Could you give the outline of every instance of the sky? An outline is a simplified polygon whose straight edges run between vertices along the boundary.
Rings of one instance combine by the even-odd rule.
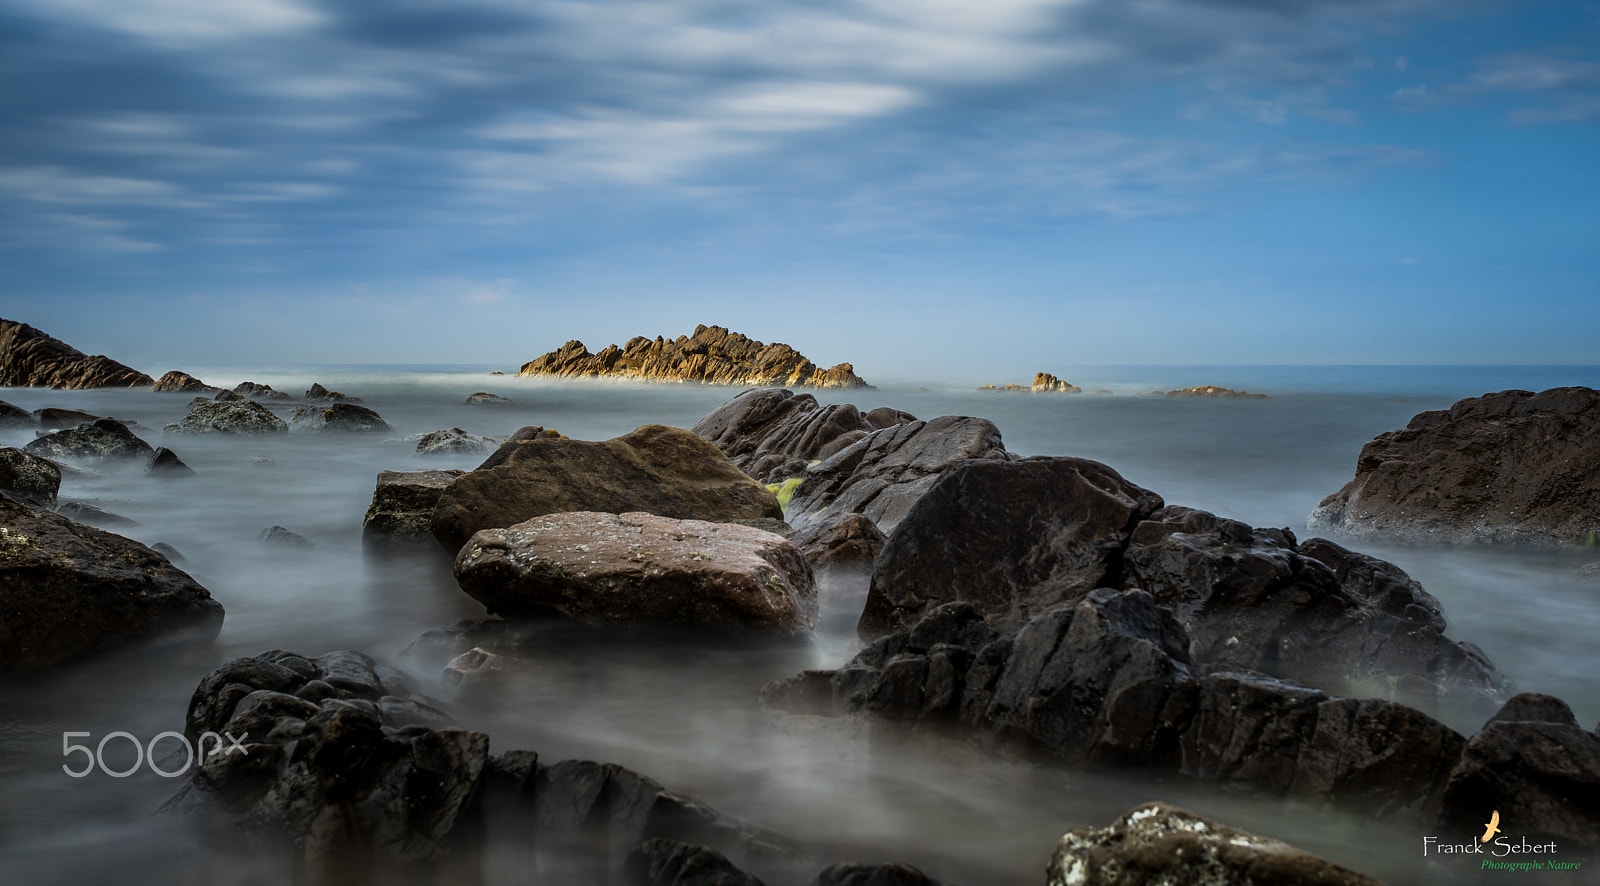
[[[482,0],[0,0],[0,317],[28,322],[84,350],[143,366],[225,362],[521,363],[576,337],[595,350],[640,334],[678,336],[705,322],[793,345],[822,366],[849,360],[863,376],[1033,371],[1080,363],[1600,363],[1600,3],[1574,0],[882,0],[615,2]]]

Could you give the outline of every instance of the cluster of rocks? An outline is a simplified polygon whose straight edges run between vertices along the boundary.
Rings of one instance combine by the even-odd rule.
[[[981,392],[1036,393],[1080,393],[1082,389],[1078,386],[1062,380],[1049,373],[1040,372],[1036,374],[1031,387],[1012,383],[999,386],[991,384],[980,386],[977,390]]]
[[[1314,529],[1368,540],[1415,543],[1493,543],[1553,546],[1594,545],[1600,537],[1600,445],[1600,392],[1580,386],[1533,392],[1511,390],[1461,400],[1448,409],[1419,413],[1402,429],[1381,434],[1362,448],[1353,480],[1321,502],[1307,520]]]
[[[90,356],[26,324],[0,318],[0,386],[17,387],[45,387],[61,389],[78,389],[104,387],[145,387],[153,384],[151,377],[104,356]]]
[[[547,376],[565,378],[593,378],[606,377],[669,382],[693,382],[742,386],[782,385],[827,388],[864,388],[870,386],[854,374],[852,365],[844,362],[828,369],[819,368],[792,347],[781,343],[765,344],[721,327],[698,325],[693,334],[670,340],[637,336],[621,347],[611,344],[597,354],[591,354],[582,342],[575,340],[520,367],[519,376]]]
[[[1164,392],[1163,396],[1171,398],[1245,399],[1267,399],[1266,394],[1248,392],[1210,385],[1205,385],[1171,390]],[[1158,394],[1162,392],[1152,392]]]

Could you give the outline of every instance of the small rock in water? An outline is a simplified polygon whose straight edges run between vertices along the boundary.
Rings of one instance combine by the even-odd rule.
[[[147,460],[154,455],[154,448],[138,437],[125,425],[113,419],[104,418],[37,438],[24,447],[25,452],[47,458],[136,459]]]
[[[245,399],[241,395],[229,390],[222,390],[217,393],[213,400],[220,402],[230,402],[239,401]]]
[[[0,399],[0,429],[4,429],[39,426],[39,417],[30,412]]]
[[[314,383],[304,394],[303,399],[309,402],[345,402],[354,400],[341,392],[329,390],[319,383]]]
[[[314,543],[302,536],[281,526],[275,525],[262,531],[258,536],[258,541],[269,546],[308,548],[314,547]]]
[[[99,416],[76,410],[46,407],[33,412],[41,429],[49,431],[72,428],[84,423],[95,421]]]
[[[57,513],[74,521],[100,527],[137,525],[138,521],[106,511],[94,505],[83,502],[68,502],[57,507]]]
[[[459,428],[452,428],[428,433],[418,439],[416,450],[417,455],[436,455],[477,454],[491,451],[496,448],[496,442],[489,438],[470,434]]]
[[[330,406],[305,406],[295,411],[289,423],[291,428],[308,433],[351,433],[386,432],[394,429],[374,411],[351,402],[337,402]]]
[[[177,422],[166,425],[164,429],[167,434],[176,435],[231,434],[238,435],[260,435],[288,432],[287,424],[259,403],[243,400],[221,401],[196,398],[191,401],[188,413]]]
[[[467,405],[513,405],[513,401],[507,398],[492,393],[484,392],[477,392],[468,396],[464,402]]]
[[[158,448],[146,466],[146,473],[170,477],[194,476],[195,472],[170,449],[162,447]]]

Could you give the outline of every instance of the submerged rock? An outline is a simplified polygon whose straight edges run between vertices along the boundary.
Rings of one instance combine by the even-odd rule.
[[[0,494],[0,669],[0,674],[37,670],[81,655],[116,647],[172,631],[191,630],[212,637],[220,630],[224,611],[204,587],[145,546]]]
[[[221,392],[221,388],[207,384],[195,377],[180,371],[174,370],[168,372],[155,382],[152,391],[159,392],[194,393],[215,394]]]
[[[1413,417],[1405,429],[1383,433],[1362,448],[1354,479],[1320,503],[1307,520],[1312,529],[1389,542],[1530,544],[1547,545],[1594,544],[1600,533],[1600,391],[1582,387],[1564,387],[1533,393],[1514,389],[1459,401],[1446,410],[1424,412]]]
[[[394,430],[375,411],[352,402],[338,402],[329,407],[313,406],[301,407],[294,412],[288,424],[292,429],[308,433],[357,433],[386,432]]]
[[[62,476],[60,468],[49,460],[11,447],[0,447],[0,491],[10,492],[26,503],[48,509],[55,507]]]
[[[465,405],[496,406],[514,405],[513,400],[488,392],[475,392],[467,397],[464,401]]]
[[[275,525],[263,530],[258,535],[257,540],[264,545],[278,547],[308,549],[316,546],[310,540],[282,526]]]
[[[447,486],[466,472],[459,470],[425,470],[403,472],[385,471],[379,472],[372,501],[363,519],[363,541],[369,543],[412,543],[433,540],[433,511]]]
[[[37,438],[24,447],[24,452],[52,459],[136,459],[147,462],[154,454],[154,448],[134,434],[125,424],[109,418],[103,418]]]
[[[584,623],[672,629],[730,635],[805,635],[813,628],[817,606],[812,571],[796,548],[782,536],[734,524],[675,519],[643,513],[616,514],[582,512],[549,514],[503,529],[488,529],[475,533],[456,558],[455,573],[463,591],[483,603],[492,614],[519,616],[558,614]]]
[[[177,422],[165,425],[164,432],[175,435],[229,434],[240,435],[261,435],[287,432],[288,425],[264,406],[251,400],[220,401],[197,398],[192,400],[187,414]]]
[[[455,552],[478,530],[507,527],[544,514],[580,511],[620,513],[637,511],[675,518],[725,522],[766,517],[781,519],[784,513],[772,493],[739,470],[716,447],[689,431],[660,425],[645,425],[626,435],[599,443],[551,437],[544,429],[526,428],[514,435],[479,467],[451,483],[440,499],[433,517],[434,535],[446,549]]]
[[[1275,840],[1242,831],[1159,801],[1139,806],[1120,817],[1112,826],[1102,829],[1077,828],[1063,837],[1047,868],[1047,886],[1145,886],[1159,883],[1168,886],[1382,886],[1381,882]]]
[[[0,399],[0,429],[29,428],[40,426],[39,418],[30,412]]]
[[[285,392],[276,391],[269,385],[247,381],[235,386],[231,393],[251,399],[288,400],[292,400],[293,396]]]
[[[146,467],[146,473],[166,477],[178,477],[193,476],[195,472],[170,449],[163,447],[156,449]]]
[[[761,387],[778,385],[829,388],[863,388],[871,386],[854,374],[852,365],[844,362],[824,371],[785,343],[767,345],[721,327],[699,325],[692,336],[681,336],[671,342],[658,336],[652,340],[639,335],[621,347],[613,344],[593,355],[576,339],[520,367],[519,376],[550,376],[566,378],[612,377],[658,381],[691,382]]]
[[[109,387],[143,387],[153,385],[152,377],[103,356],[86,356],[80,351],[30,326],[15,321],[0,319],[0,386],[69,389]]]

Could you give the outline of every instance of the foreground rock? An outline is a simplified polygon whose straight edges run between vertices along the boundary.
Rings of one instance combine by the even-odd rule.
[[[1267,399],[1267,394],[1253,393],[1216,386],[1207,385],[1166,391],[1165,396],[1171,398],[1243,399]]]
[[[495,441],[489,438],[470,434],[459,428],[451,428],[432,432],[423,435],[418,439],[416,450],[417,455],[445,455],[478,454],[489,452],[496,448]]]
[[[69,389],[109,387],[144,387],[154,384],[151,377],[104,356],[90,356],[26,324],[0,318],[0,386]]]
[[[24,447],[24,452],[50,459],[135,459],[146,462],[154,456],[154,448],[134,434],[127,426],[113,419],[103,418],[35,439]]]
[[[297,409],[290,419],[289,426],[296,431],[319,434],[332,433],[368,433],[393,431],[392,427],[373,410],[351,402],[337,402],[330,406],[308,406]]]
[[[47,459],[10,447],[0,447],[0,491],[9,492],[26,503],[48,509],[55,506],[62,476],[60,468]]]
[[[795,386],[829,388],[864,388],[870,386],[854,374],[852,365],[844,362],[824,371],[788,345],[777,343],[768,345],[723,328],[699,325],[692,336],[680,336],[674,340],[637,336],[621,347],[613,344],[592,355],[582,343],[575,340],[522,366],[519,375],[570,378],[610,377],[656,381],[691,382],[745,386]]]
[[[156,392],[190,393],[205,394],[216,394],[222,391],[220,387],[209,385],[192,375],[176,370],[168,372],[155,382],[152,390]]]
[[[202,680],[190,702],[184,732],[192,743],[208,732],[239,738],[243,753],[224,740],[224,752],[202,757],[195,776],[166,807],[231,842],[242,829],[290,839],[313,882],[347,882],[353,871],[380,883],[431,871],[447,874],[453,861],[475,864],[483,844],[523,848],[530,870],[566,875],[566,882],[614,882],[628,853],[646,839],[663,838],[705,845],[738,858],[748,857],[754,848],[776,849],[773,838],[620,766],[575,760],[544,764],[529,750],[490,756],[487,734],[453,728],[443,712],[409,689],[403,676],[356,652],[338,652],[314,658],[278,651],[226,663]]]
[[[1317,538],[1300,545],[1288,530],[1259,529],[1189,508],[1164,506],[1160,496],[1128,482],[1104,464],[1082,459],[1041,457],[1016,461],[972,461],[949,468],[913,506],[879,555],[858,630],[868,639],[906,628],[939,604],[969,602],[999,627],[1014,627],[1053,605],[1074,603],[1096,588],[1140,588],[1173,612],[1189,636],[1189,655],[1209,667],[1249,670],[1342,693],[1360,689],[1429,704],[1439,694],[1498,704],[1506,681],[1474,646],[1447,640],[1441,606],[1399,568]]]
[[[1064,835],[1047,868],[1048,886],[1142,886],[1157,883],[1173,886],[1383,886],[1378,881],[1275,840],[1244,832],[1164,803],[1153,803],[1134,808],[1106,829],[1076,829]]]
[[[1507,391],[1461,400],[1446,410],[1418,413],[1404,429],[1381,434],[1362,448],[1354,479],[1318,505],[1307,522],[1313,529],[1360,538],[1417,543],[1477,543],[1559,545],[1593,543],[1600,533],[1600,392],[1584,387],[1565,387],[1540,392]]]
[[[883,408],[864,414],[850,404],[823,406],[810,394],[796,395],[786,389],[761,389],[740,394],[699,420],[691,430],[713,442],[743,471],[764,483],[775,482],[800,475],[808,465],[837,453],[873,431],[916,420],[910,414]]]
[[[213,637],[221,627],[223,610],[204,587],[146,546],[31,506],[0,493],[0,661],[0,674],[37,670],[59,662],[177,630],[190,630]]]
[[[196,398],[191,401],[188,413],[177,422],[166,425],[163,430],[168,434],[181,435],[228,434],[241,435],[262,435],[288,432],[288,424],[259,403],[246,400],[220,401]]]
[[[584,623],[681,630],[738,636],[770,634],[793,636],[809,634],[817,613],[812,571],[795,546],[779,535],[739,525],[675,519],[643,513],[616,514],[582,512],[549,514],[506,528],[479,531],[459,552],[454,571],[463,591],[483,603],[492,615],[517,616],[558,614]]]
[[[392,543],[407,544],[433,540],[433,512],[446,487],[466,472],[459,470],[426,470],[405,472],[385,471],[379,472],[373,499],[363,519],[363,542],[375,544]]]
[[[624,436],[597,443],[553,437],[542,428],[525,428],[517,432],[477,469],[453,481],[441,497],[433,517],[434,535],[447,550],[455,553],[477,530],[508,527],[545,514],[579,511],[618,513],[638,511],[667,517],[721,522],[765,518],[781,519],[784,513],[772,493],[739,470],[714,446],[690,431],[658,425],[645,425]]]

